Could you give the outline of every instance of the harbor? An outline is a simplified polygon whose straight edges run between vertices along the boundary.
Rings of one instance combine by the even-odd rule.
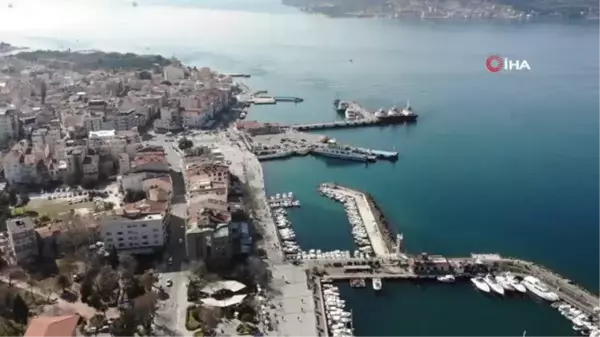
[[[321,336],[353,336],[351,308],[346,309],[344,299],[336,297],[336,282],[348,282],[351,288],[368,288],[376,292],[381,291],[387,282],[404,282],[417,283],[428,282],[452,285],[458,282],[471,284],[474,290],[489,296],[507,300],[524,297],[547,303],[572,322],[574,331],[579,334],[597,337],[600,332],[598,325],[598,297],[547,269],[531,262],[494,254],[473,254],[463,257],[448,257],[423,253],[411,254],[404,251],[404,237],[392,231],[376,201],[367,193],[332,183],[322,183],[317,190],[321,195],[340,203],[344,206],[357,249],[353,252],[347,250],[325,251],[314,249],[303,251],[295,241],[295,236],[282,208],[274,208],[277,226],[281,229],[280,234],[287,260],[304,268],[312,281],[316,303],[322,303],[322,311],[316,310],[317,320],[326,322],[326,331],[321,331]],[[294,194],[286,193],[275,199],[290,198]]]
[[[255,154],[260,161],[283,159],[299,156],[311,155],[365,163],[375,162],[379,159],[395,162],[399,157],[398,151],[388,151],[340,144],[334,139],[326,136],[303,132],[273,124],[263,124],[253,121],[237,122],[238,129],[244,133],[244,141],[248,144],[248,148]]]

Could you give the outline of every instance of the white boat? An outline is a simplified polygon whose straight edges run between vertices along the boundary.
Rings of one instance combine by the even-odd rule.
[[[504,295],[504,289],[501,285],[497,283],[495,279],[491,274],[487,274],[484,279],[484,280],[490,287],[493,291],[501,295]]]
[[[471,281],[477,288],[478,289],[484,292],[489,293],[491,289],[490,288],[488,284],[486,283],[482,277],[473,277],[475,278],[471,278]]]
[[[526,293],[527,292],[527,288],[514,276],[510,274],[508,274],[505,276],[509,284],[516,290],[522,293]]]
[[[526,276],[522,282],[525,287],[531,292],[543,299],[553,302],[559,300],[559,296],[555,293],[551,291],[547,286],[538,279],[532,276]]]
[[[455,277],[453,275],[449,274],[448,275],[440,276],[439,275],[436,279],[441,282],[447,283],[451,283],[455,282]]]
[[[379,291],[382,289],[382,282],[381,278],[373,278],[372,280],[373,288],[374,290]]]
[[[498,275],[499,276],[495,276],[495,280],[504,290],[509,291],[514,291],[515,289],[510,283],[506,277]]]

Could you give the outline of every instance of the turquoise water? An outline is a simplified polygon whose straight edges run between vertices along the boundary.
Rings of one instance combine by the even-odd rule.
[[[287,123],[335,120],[331,102],[334,97],[358,101],[373,109],[405,104],[406,99],[422,116],[414,127],[396,127],[326,132],[342,142],[401,152],[397,163],[382,162],[369,166],[312,158],[301,158],[264,164],[269,193],[293,191],[304,204],[291,214],[301,245],[308,249],[349,249],[353,246],[342,207],[316,194],[318,183],[334,181],[371,192],[405,237],[408,250],[461,256],[474,252],[496,252],[538,261],[598,292],[598,201],[598,102],[598,27],[579,25],[530,25],[401,23],[387,20],[331,19],[308,15],[278,5],[276,0],[143,2],[135,9],[127,1],[105,0],[86,6],[69,0],[23,0],[10,11],[0,9],[0,40],[28,46],[90,48],[175,55],[192,64],[210,66],[222,71],[251,73],[253,77],[247,81],[254,89],[268,89],[272,94],[304,97],[304,103],[252,108],[249,119]],[[384,284],[384,296],[375,297],[370,289],[342,291],[355,312],[355,325],[358,335],[522,335],[572,335],[568,322],[546,306],[530,300],[488,298],[467,286]],[[491,74],[484,71],[485,58],[491,54],[529,61],[532,71]],[[61,20],[50,19],[62,13]]]

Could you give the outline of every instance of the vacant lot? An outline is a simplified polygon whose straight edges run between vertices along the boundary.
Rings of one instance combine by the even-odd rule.
[[[15,208],[12,213],[15,215],[18,214],[24,214],[28,211],[32,211],[37,212],[39,216],[46,215],[54,219],[58,218],[67,213],[72,209],[74,210],[81,209],[89,209],[93,211],[95,207],[94,202],[86,202],[69,204],[69,200],[55,200],[33,199],[25,207]]]

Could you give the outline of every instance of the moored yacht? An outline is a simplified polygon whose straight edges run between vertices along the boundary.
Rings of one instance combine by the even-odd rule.
[[[509,273],[508,272],[505,276],[505,277],[508,283],[517,291],[522,293],[526,293],[527,292],[527,288],[523,285],[520,279],[519,279],[515,276]]]
[[[372,281],[373,289],[377,291],[380,291],[382,288],[382,279],[380,278],[373,278]]]
[[[449,274],[448,275],[440,276],[439,275],[436,279],[441,282],[447,283],[451,283],[455,282],[455,277],[453,275]]]
[[[471,282],[481,291],[488,293],[489,293],[491,289],[490,288],[488,284],[486,283],[482,277],[478,276],[478,277],[471,278]]]
[[[495,279],[491,274],[487,274],[484,279],[484,280],[490,287],[493,291],[501,295],[504,295],[504,289],[501,285],[497,283]]]
[[[380,117],[384,117],[386,114],[384,110],[382,109],[384,108],[381,108],[379,109],[374,113],[375,117],[380,118]]]
[[[532,276],[526,276],[522,282],[525,287],[531,292],[543,299],[553,302],[559,300],[559,296],[555,293],[551,291],[547,286],[538,279]]]
[[[515,289],[508,281],[506,277],[505,276],[497,275],[496,277],[495,275],[495,280],[504,290],[509,291],[514,291]]]

